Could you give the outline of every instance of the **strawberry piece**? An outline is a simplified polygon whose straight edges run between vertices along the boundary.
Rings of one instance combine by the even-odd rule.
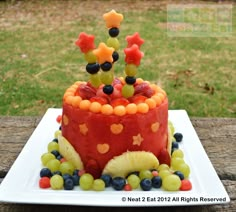
[[[88,85],[84,84],[80,84],[76,92],[77,92],[79,96],[83,99],[89,99],[95,96],[96,95],[96,91],[95,88],[92,87]]]
[[[50,178],[48,177],[42,177],[41,179],[40,177],[39,183],[39,187],[42,188],[50,188]]]
[[[130,102],[134,102],[133,103],[137,104],[145,102],[145,100],[148,98],[142,95],[136,95],[134,96],[130,98],[129,97]]]
[[[154,94],[154,92],[151,88],[148,83],[145,82],[135,85],[134,89],[135,87],[135,89],[134,95],[141,94],[139,95],[143,95],[149,98]]]
[[[91,98],[90,97],[90,102],[98,102],[102,105],[109,103],[108,102],[108,101],[105,97],[95,96]]]
[[[158,157],[159,163],[162,164],[168,164],[166,165],[170,166],[171,158],[169,152],[168,153],[167,149],[162,149],[160,152],[159,156]]]
[[[95,160],[91,159],[86,163],[85,171],[86,169],[86,173],[90,173],[94,178],[94,179],[98,179],[101,175],[102,171],[99,166],[97,162]]]
[[[132,188],[130,184],[126,184],[124,187],[124,190],[127,191],[132,191]]]
[[[185,179],[181,180],[181,185],[180,190],[183,191],[187,191],[192,189],[192,185],[190,181],[188,179]]]
[[[62,115],[58,115],[56,119],[57,123],[59,123],[60,124],[62,119]]]
[[[130,103],[126,98],[120,97],[122,98],[113,99],[111,102],[112,107],[117,107],[115,106],[121,105],[125,106],[129,104]]]

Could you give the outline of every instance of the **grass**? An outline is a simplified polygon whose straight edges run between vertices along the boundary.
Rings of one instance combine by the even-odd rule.
[[[166,1],[136,1],[132,4],[128,1],[120,1],[115,3],[111,1],[93,1],[92,5],[90,1],[54,1],[44,0],[42,1],[19,1],[12,3],[0,1],[0,115],[43,115],[48,107],[61,107],[62,96],[66,88],[70,86],[75,80],[85,80],[89,77],[84,70],[86,64],[81,53],[74,43],[79,33],[83,31],[96,36],[96,45],[101,41],[105,41],[107,37],[107,31],[102,17],[103,13],[113,8],[122,13],[125,18],[121,26],[121,33],[119,37],[122,50],[126,45],[125,36],[138,31],[145,42],[141,50],[146,54],[139,69],[138,76],[160,84],[168,93],[170,109],[186,109],[190,116],[201,117],[236,117],[236,65],[235,61],[236,53],[236,36],[235,32],[236,14],[234,8],[232,18],[233,32],[231,37],[168,37],[166,31]],[[122,75],[124,66],[122,55],[116,67],[116,75]]]

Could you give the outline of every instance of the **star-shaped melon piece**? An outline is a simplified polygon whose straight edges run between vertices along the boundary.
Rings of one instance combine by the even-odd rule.
[[[106,23],[107,28],[111,28],[114,27],[119,28],[120,26],[120,24],[123,19],[123,15],[118,13],[114,10],[112,10],[109,12],[104,14],[103,17]]]
[[[81,32],[79,35],[78,40],[74,43],[80,48],[81,52],[86,53],[91,50],[94,49],[95,49],[95,45],[94,42],[95,36],[93,35],[89,35],[84,32]]]
[[[135,44],[139,46],[140,49],[140,47],[144,42],[144,41],[140,36],[138,32],[136,32],[132,35],[128,36],[126,36],[126,40],[128,44],[127,43],[127,47],[131,47],[134,43]]]
[[[93,50],[94,55],[96,56],[99,64],[101,64],[105,62],[111,62],[111,63],[113,62],[113,58],[112,55],[114,51],[114,48],[110,47],[109,47],[104,43],[100,43],[97,49]]]
[[[140,64],[140,61],[143,56],[144,56],[143,52],[141,52],[138,46],[139,45],[133,44],[131,47],[127,48],[124,49],[125,55],[126,55],[125,60],[126,63],[129,64],[133,64],[137,66],[141,65]]]

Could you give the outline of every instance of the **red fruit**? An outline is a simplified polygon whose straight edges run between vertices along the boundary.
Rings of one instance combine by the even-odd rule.
[[[135,90],[134,95],[140,94],[141,95],[145,96],[149,98],[154,94],[154,92],[151,88],[148,83],[142,82],[144,83],[137,84],[134,88]]]
[[[158,171],[152,171],[152,175],[154,176],[158,176],[159,175]]]
[[[187,191],[192,189],[192,185],[190,181],[188,179],[185,179],[181,180],[181,185],[180,190],[183,191]]]
[[[114,88],[116,84],[117,86],[118,84],[122,85],[122,81],[118,78],[115,78],[113,81],[112,85],[113,85]]]
[[[87,172],[84,170],[79,170],[78,173],[79,176],[81,176],[85,173]]]
[[[129,97],[130,102],[134,102],[133,103],[137,104],[145,102],[145,100],[148,98],[142,95],[136,95],[134,96],[130,98]]]
[[[112,107],[114,107],[120,105],[126,106],[127,105],[130,103],[126,98],[122,97],[121,98],[113,99],[111,102]]]
[[[113,86],[114,89],[112,94],[110,95],[111,99],[121,98],[122,96],[121,89],[122,91],[122,85],[120,84],[115,84],[117,85]]]
[[[91,174],[94,178],[95,179],[99,178],[101,175],[102,171],[99,166],[97,162],[95,160],[91,159],[86,163],[85,171],[86,169],[86,173],[87,173]]]
[[[170,166],[171,158],[169,152],[168,153],[167,149],[162,149],[158,157],[159,163],[162,164],[168,164],[166,165]]]
[[[132,189],[131,185],[130,184],[126,184],[124,187],[124,190],[127,191],[131,191]]]
[[[77,92],[82,99],[89,99],[95,96],[96,96],[96,89],[88,85],[84,84],[80,84],[76,92]]]
[[[39,187],[42,188],[50,188],[50,178],[48,177],[42,177],[41,179],[40,177],[39,183]]]
[[[108,101],[105,97],[95,96],[91,98],[90,97],[90,102],[98,102],[102,105],[109,103],[108,102]]]
[[[62,119],[62,115],[58,115],[56,119],[56,121],[60,124]]]

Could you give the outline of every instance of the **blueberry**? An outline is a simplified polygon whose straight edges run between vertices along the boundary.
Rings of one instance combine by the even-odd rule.
[[[108,94],[112,94],[114,89],[112,85],[106,85],[103,87],[103,91],[104,93],[110,95]]]
[[[42,168],[40,172],[40,177],[49,177],[49,179],[52,175],[51,171],[49,170],[51,169],[46,168]]]
[[[113,27],[109,29],[109,34],[111,37],[115,37],[119,35],[119,28]]]
[[[69,174],[63,174],[62,176],[64,180],[64,183],[67,179],[71,179],[72,181],[72,176]]]
[[[112,67],[112,63],[108,62],[105,62],[101,64],[101,69],[104,71],[109,71]]]
[[[114,62],[115,62],[119,59],[119,55],[118,52],[114,51],[112,55],[113,61]]]
[[[126,76],[125,80],[127,84],[131,85],[135,83],[136,82],[136,78],[135,77],[127,76]]]
[[[56,158],[57,160],[61,160],[63,157],[63,156],[59,154]]]
[[[74,183],[72,179],[69,178],[65,180],[64,183],[64,189],[67,190],[73,190],[74,186]]]
[[[178,142],[172,142],[172,148],[174,149],[178,149],[179,147],[179,146]]]
[[[139,176],[139,171],[132,171],[134,172],[130,172],[126,177],[127,178],[131,175],[133,174],[137,176]]]
[[[107,174],[103,174],[100,178],[101,179],[104,181],[105,185],[105,187],[109,187],[110,186],[112,181],[112,177],[111,176]]]
[[[180,133],[176,133],[173,135],[177,142],[181,142],[183,138],[183,135]]]
[[[80,170],[76,169],[73,171],[73,175],[78,175],[79,171]]]
[[[116,177],[112,179],[112,187],[116,190],[123,190],[124,187],[126,183],[125,179],[121,177]]]
[[[162,184],[162,180],[160,176],[154,176],[151,181],[152,181],[152,187],[156,188],[160,188]]]
[[[62,176],[62,173],[60,171],[56,171],[51,174],[55,175],[59,175]]]
[[[152,181],[149,179],[145,178],[141,180],[140,185],[142,189],[142,190],[147,191],[151,190],[152,186]]]
[[[98,72],[100,68],[100,65],[97,63],[88,63],[86,66],[86,71],[90,74],[94,74]]]
[[[58,155],[59,157],[60,153],[56,150],[51,151],[51,153],[57,158]]]
[[[55,138],[51,141],[58,143],[58,139],[56,138]]]
[[[76,175],[72,175],[72,179],[75,187],[76,186],[79,185],[80,175],[79,177],[77,173]]]
[[[179,171],[175,171],[174,174],[178,176],[179,176],[180,180],[183,180],[184,178],[184,177],[183,173]]]

